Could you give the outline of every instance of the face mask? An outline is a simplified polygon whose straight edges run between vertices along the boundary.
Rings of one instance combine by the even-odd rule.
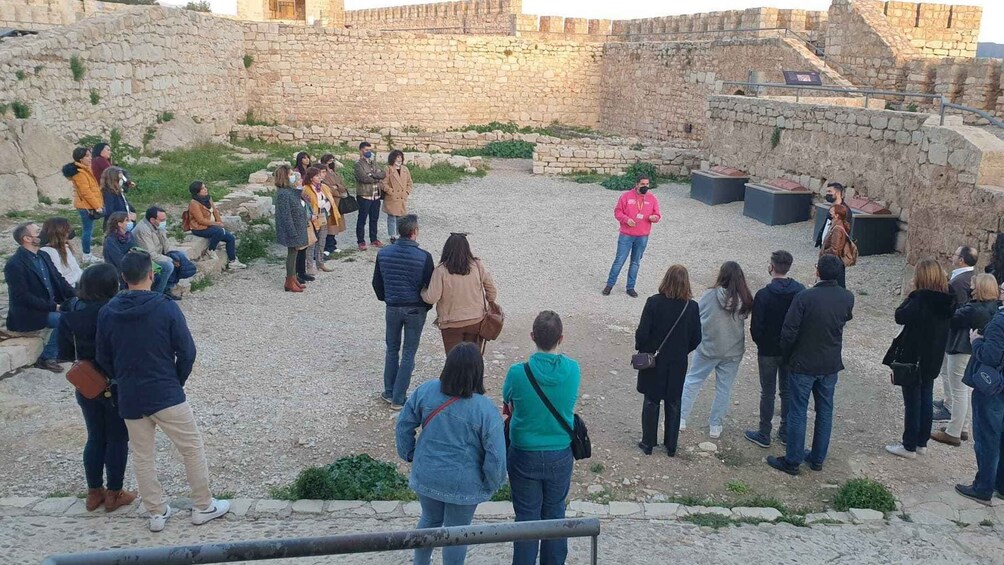
[[[76,235],[75,229],[71,229],[71,231],[68,235],[68,239],[73,240],[71,239],[75,239]]]
[[[127,183],[127,181],[124,176],[120,176],[120,187],[125,187]]]
[[[834,195],[831,194],[827,194],[824,198],[827,203],[834,203],[836,199]]]
[[[374,154],[373,153],[372,151],[368,151],[364,153],[364,157],[368,159],[372,159]]]
[[[165,220],[163,221],[162,221],[158,227],[159,231],[163,232],[161,233],[166,233],[167,229],[167,221]]]
[[[649,191],[649,187],[647,186],[640,186],[638,190],[640,194],[645,194]]]
[[[133,221],[128,221],[125,226],[125,228],[126,232],[130,232],[133,230],[134,226],[135,225]]]

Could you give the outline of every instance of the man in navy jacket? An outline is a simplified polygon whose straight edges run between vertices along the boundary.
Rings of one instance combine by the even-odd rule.
[[[196,355],[196,348],[180,307],[161,293],[152,292],[153,278],[152,258],[147,252],[133,251],[124,256],[120,270],[129,290],[116,296],[99,313],[96,343],[96,361],[117,384],[119,411],[128,428],[139,492],[150,515],[150,531],[160,532],[173,512],[165,500],[163,488],[157,478],[155,430],[159,426],[182,455],[193,498],[192,522],[198,525],[227,514],[230,502],[215,500],[211,494],[203,441],[183,388],[191,373]]]
[[[31,332],[53,327],[51,335],[35,365],[36,367],[58,373],[63,369],[56,361],[58,357],[58,339],[59,305],[73,297],[75,293],[55,267],[48,254],[39,253],[41,242],[40,236],[41,230],[37,224],[28,222],[16,226],[13,235],[19,246],[15,253],[5,264],[4,273],[9,295],[9,309],[6,323],[7,329],[13,332]]]
[[[386,303],[386,349],[384,375],[384,390],[380,397],[391,405],[392,409],[400,410],[405,403],[421,335],[430,306],[421,299],[421,290],[429,285],[434,268],[432,255],[421,249],[416,241],[418,233],[418,217],[412,214],[402,217],[398,222],[399,239],[392,245],[384,248],[378,254],[372,283],[377,299]],[[404,335],[402,352],[402,330]]]

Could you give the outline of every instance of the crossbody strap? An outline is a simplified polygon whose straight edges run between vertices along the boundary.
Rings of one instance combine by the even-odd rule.
[[[428,425],[431,420],[442,411],[450,405],[460,399],[460,397],[453,397],[445,402],[436,409],[424,420],[422,426],[424,430]]]
[[[685,313],[689,307],[689,301],[687,301],[684,307],[678,317],[658,348],[655,352],[654,356],[658,355],[668,339],[670,337]]]
[[[554,417],[571,437],[574,438],[574,431],[569,425],[561,416],[550,401],[548,399],[537,382],[528,363],[524,363],[524,368],[529,381],[537,394]]]

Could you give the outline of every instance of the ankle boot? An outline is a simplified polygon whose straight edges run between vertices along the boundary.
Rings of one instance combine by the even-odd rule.
[[[123,506],[127,506],[135,501],[137,497],[136,493],[122,490],[112,491],[114,490],[107,490],[105,498],[105,506],[106,512],[111,512]]]
[[[285,281],[284,287],[284,291],[289,292],[303,292],[304,287],[300,286],[297,281],[296,277],[287,277]]]
[[[88,489],[88,493],[85,502],[85,508],[89,511],[93,511],[103,504],[106,499],[106,490],[103,488],[94,488],[92,489]]]

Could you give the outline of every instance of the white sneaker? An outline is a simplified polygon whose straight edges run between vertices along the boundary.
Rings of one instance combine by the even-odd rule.
[[[709,434],[712,439],[716,439],[720,438],[723,430],[723,426],[710,426],[710,434]]]
[[[240,260],[235,259],[236,260],[230,261],[228,263],[228,269],[244,269],[248,267],[244,264],[239,261]]]
[[[680,423],[679,430],[682,431],[686,430],[687,426],[686,425],[686,420],[681,418]]]
[[[915,452],[919,455],[927,455],[928,451],[928,447],[917,447]]]
[[[164,514],[160,515],[151,515],[149,519],[149,528],[151,532],[160,532],[164,530],[167,521],[174,513],[173,509],[167,504]]]
[[[906,450],[902,444],[896,444],[894,445],[888,445],[885,447],[886,451],[894,455],[908,459],[914,459],[917,457],[917,453]]]
[[[225,500],[218,500],[214,498],[209,508],[205,510],[198,510],[193,507],[192,514],[192,523],[195,525],[202,525],[212,520],[223,516],[228,513],[231,505],[229,501]]]

